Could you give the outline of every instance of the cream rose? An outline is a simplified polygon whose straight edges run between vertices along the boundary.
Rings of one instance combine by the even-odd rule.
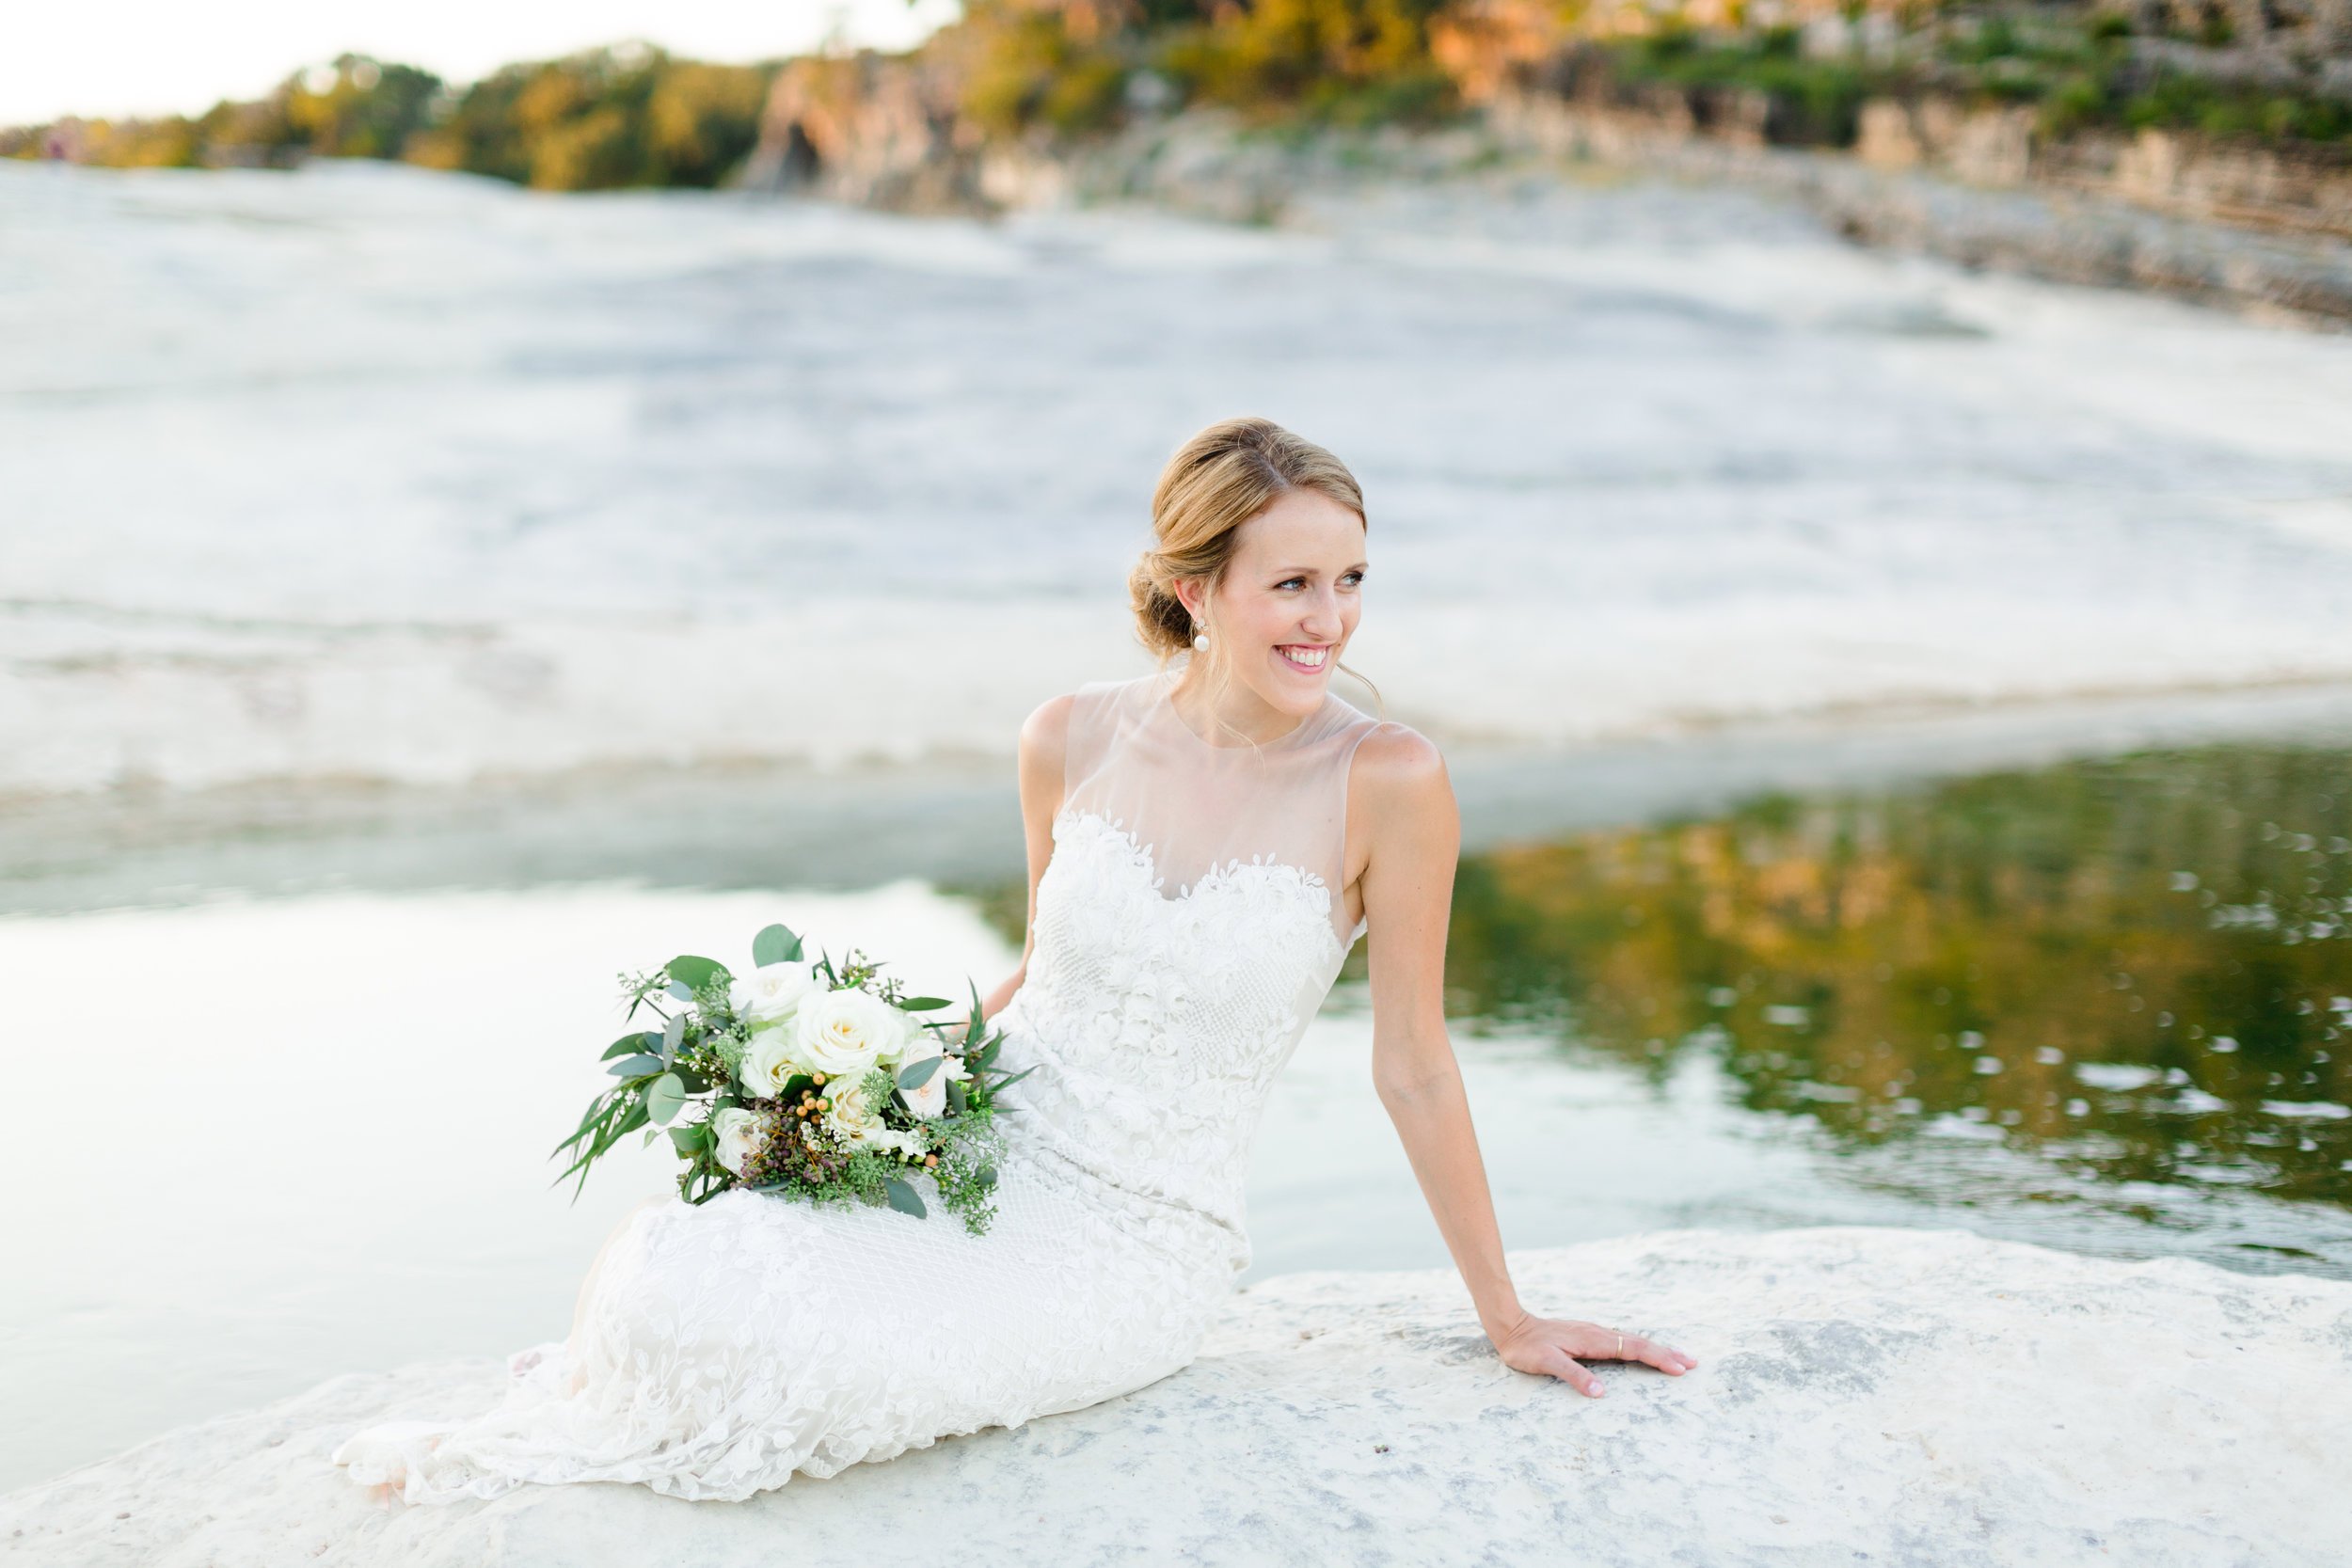
[[[794,1023],[799,1060],[809,1069],[832,1076],[859,1077],[875,1067],[894,1065],[914,1027],[902,1010],[866,990],[852,988],[830,990],[813,996],[799,1006]]]
[[[824,1124],[850,1145],[871,1147],[881,1135],[889,1132],[882,1117],[881,1109],[868,1096],[862,1080],[844,1079],[828,1082],[818,1092],[828,1108],[821,1114]]]
[[[749,1159],[760,1145],[760,1118],[751,1111],[729,1105],[718,1110],[712,1117],[716,1159],[731,1172],[740,1177]]]
[[[927,1121],[944,1114],[947,1103],[948,1082],[968,1080],[970,1073],[958,1058],[946,1058],[924,1084],[911,1089],[902,1087],[899,1091],[913,1115]],[[898,1064],[901,1069],[927,1059],[946,1057],[937,1037],[918,1029],[914,1038],[902,1052]]]
[[[738,1015],[750,1021],[755,1030],[785,1023],[817,987],[806,966],[795,963],[778,963],[760,966],[747,975],[735,978],[729,988],[729,1002]]]
[[[790,1077],[812,1070],[798,1054],[796,1033],[789,1028],[755,1030],[745,1044],[737,1075],[746,1092],[756,1099],[780,1099]]]

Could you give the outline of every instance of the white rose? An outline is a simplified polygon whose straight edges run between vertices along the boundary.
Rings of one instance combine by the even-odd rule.
[[[800,1059],[795,1033],[788,1029],[766,1029],[754,1032],[746,1043],[738,1069],[738,1077],[747,1093],[761,1100],[781,1098],[787,1081],[795,1075],[812,1070]]]
[[[903,1088],[899,1091],[914,1117],[926,1120],[934,1119],[946,1112],[948,1082],[968,1080],[970,1073],[958,1058],[946,1058],[926,1082],[914,1089]],[[901,1069],[926,1059],[945,1056],[939,1039],[928,1031],[920,1031],[898,1059]]]
[[[852,988],[827,991],[811,997],[799,1007],[795,1022],[799,1059],[810,1069],[833,1076],[859,1077],[876,1066],[891,1066],[906,1046],[913,1026],[905,1012],[869,992]]]
[[[716,1111],[711,1122],[715,1137],[715,1154],[720,1163],[732,1173],[740,1176],[748,1160],[763,1141],[760,1137],[760,1117],[742,1107],[729,1106]]]
[[[889,1132],[882,1119],[880,1107],[870,1100],[861,1080],[831,1081],[819,1091],[828,1107],[822,1114],[823,1123],[850,1146],[873,1146],[879,1136]]]
[[[806,966],[795,963],[777,963],[759,966],[750,975],[734,978],[729,989],[730,1004],[738,1015],[750,1021],[755,1030],[787,1022],[806,997],[818,988]]]

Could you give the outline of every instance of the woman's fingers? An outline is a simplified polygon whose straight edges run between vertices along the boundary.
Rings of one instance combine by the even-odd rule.
[[[1673,1349],[1645,1338],[1628,1336],[1625,1340],[1625,1353],[1621,1359],[1638,1361],[1677,1376],[1696,1365],[1695,1359]]]
[[[1698,1365],[1694,1356],[1633,1334],[1588,1322],[1535,1320],[1526,1325],[1506,1350],[1505,1360],[1519,1370],[1549,1375],[1589,1397],[1603,1397],[1603,1385],[1584,1362],[1611,1360],[1645,1364],[1676,1377]]]
[[[1554,1347],[1555,1364],[1549,1369],[1553,1375],[1590,1397],[1602,1397],[1603,1391],[1600,1382],[1591,1371],[1565,1351]]]

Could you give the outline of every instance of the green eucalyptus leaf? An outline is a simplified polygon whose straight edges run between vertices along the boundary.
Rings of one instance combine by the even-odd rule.
[[[676,1153],[682,1157],[691,1158],[701,1150],[703,1138],[707,1124],[671,1125],[666,1130]]]
[[[662,1070],[662,1058],[657,1055],[640,1053],[612,1063],[607,1069],[612,1076],[626,1078],[640,1076]]]
[[[985,1188],[995,1185],[997,1175],[994,1165],[991,1164],[982,1165],[975,1174],[974,1179],[976,1185]]]
[[[710,1081],[690,1069],[673,1066],[671,1071],[680,1080],[689,1095],[697,1095],[707,1092],[711,1088]]]
[[[604,1052],[601,1059],[608,1061],[619,1056],[644,1051],[652,1043],[658,1041],[659,1037],[644,1032],[636,1032],[623,1037],[614,1042]]]
[[[960,1116],[968,1112],[968,1096],[963,1083],[956,1080],[949,1080],[946,1092],[951,1113]]]
[[[731,977],[730,972],[723,965],[714,960],[697,956],[683,955],[672,959],[665,967],[665,972],[672,979],[687,986],[692,990],[699,990],[717,977]]]
[[[656,1124],[667,1124],[675,1118],[685,1103],[686,1094],[683,1085],[675,1073],[665,1072],[647,1085],[643,1104],[647,1117]]]
[[[782,924],[774,924],[764,928],[753,939],[752,951],[755,964],[761,967],[790,961],[799,956],[800,938]]]
[[[945,1059],[939,1056],[930,1056],[917,1061],[900,1069],[897,1077],[897,1085],[901,1089],[918,1089],[938,1072]]]
[[[927,1210],[920,1196],[911,1183],[895,1177],[884,1177],[883,1182],[889,1206],[898,1211],[918,1217],[926,1215]]]
[[[680,1015],[670,1018],[661,1037],[660,1056],[665,1065],[672,1063],[684,1037],[686,1020]]]

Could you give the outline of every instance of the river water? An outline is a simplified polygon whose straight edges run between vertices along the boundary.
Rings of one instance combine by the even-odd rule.
[[[1644,821],[1708,796],[1724,726],[1805,717],[1791,751],[1827,754],[1948,707],[2026,712],[2045,699],[2270,704],[2352,673],[2352,341],[1857,251],[1740,196],[1637,185],[1491,192],[1473,202],[1323,201],[1304,229],[1227,230],[1138,213],[1036,214],[995,226],[676,194],[557,198],[396,167],[136,176],[0,165],[0,911],[6,1067],[34,1113],[0,1148],[0,1407],[55,1414],[0,1433],[0,1488],[347,1370],[509,1349],[561,1332],[579,1271],[615,1214],[665,1181],[664,1160],[631,1150],[568,1207],[541,1158],[593,1089],[616,974],[687,948],[731,958],[770,919],[892,956],[922,990],[991,983],[1013,959],[1004,886],[1002,763],[1021,714],[1074,680],[1138,669],[1120,594],[1157,466],[1200,422],[1254,410],[1333,446],[1367,484],[1373,572],[1357,654],[1390,706],[1466,758],[1581,746],[1584,772],[1462,774],[1474,838],[1509,819],[1627,825],[1481,850],[1466,863],[1452,974],[1463,1062],[1508,1245],[1529,1248],[1667,1226],[1947,1225],[2118,1256],[2177,1255],[2245,1269],[2352,1270],[2352,1082],[2334,1059],[2352,1030],[2352,752],[2249,745],[1963,781],[1928,794],[1783,798]],[[1445,1254],[1369,1086],[1361,986],[1348,980],[1277,1087],[1251,1171],[1252,1269],[1443,1266]],[[954,889],[855,868],[978,866]],[[903,858],[844,839],[935,838]],[[329,799],[332,832],[284,828]]]

